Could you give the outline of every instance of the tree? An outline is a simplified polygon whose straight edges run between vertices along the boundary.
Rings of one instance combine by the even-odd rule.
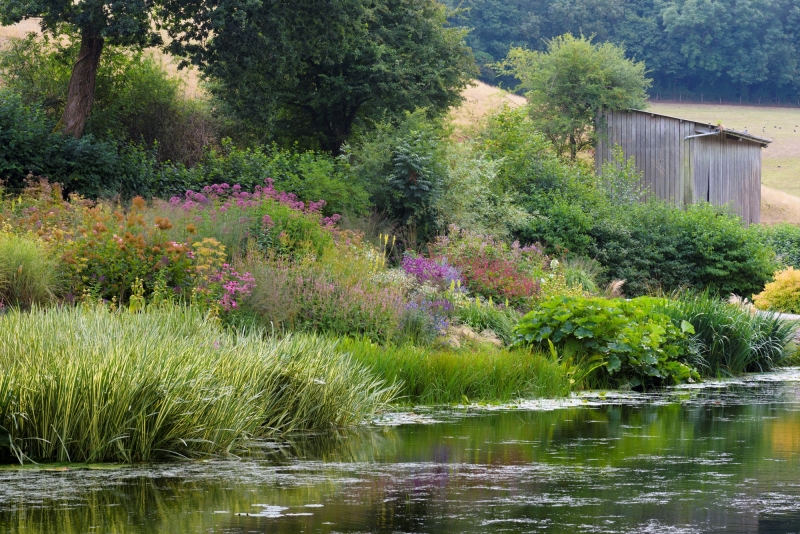
[[[560,156],[568,151],[571,159],[575,161],[578,151],[594,143],[594,123],[601,109],[642,108],[646,106],[647,90],[651,83],[647,77],[644,63],[626,59],[624,49],[610,43],[592,44],[591,38],[577,37],[568,34],[548,40],[546,53],[512,47],[505,61],[505,67],[521,81],[519,88],[525,90],[533,125],[551,140]]]
[[[262,0],[249,4],[223,26],[214,27],[212,36],[204,50],[194,46],[204,37],[191,29],[176,37],[173,49],[201,67],[211,81],[213,94],[262,141],[268,137],[285,141],[298,141],[336,154],[359,122],[402,116],[402,112],[421,107],[433,115],[460,101],[460,92],[476,74],[471,50],[464,44],[465,30],[447,27],[447,8],[432,0]]]
[[[60,124],[63,133],[81,138],[93,104],[98,66],[105,44],[112,44],[139,48],[161,44],[160,34],[155,31],[153,15],[156,5],[155,0],[84,0],[77,2],[70,0],[4,0],[0,5],[0,24],[7,25],[17,23],[24,19],[41,17],[41,29],[56,36],[65,24],[80,33],[80,47],[77,59],[72,70],[65,107]]]

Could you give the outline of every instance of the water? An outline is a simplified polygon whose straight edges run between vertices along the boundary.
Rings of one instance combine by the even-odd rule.
[[[0,533],[186,533],[407,532],[687,533],[704,532],[747,533],[800,533],[800,371],[792,370],[734,381],[672,390],[654,395],[592,394],[560,402],[528,402],[505,408],[421,411],[391,416],[360,432],[301,440],[289,447],[264,446],[259,460],[191,462],[105,470],[0,470]]]

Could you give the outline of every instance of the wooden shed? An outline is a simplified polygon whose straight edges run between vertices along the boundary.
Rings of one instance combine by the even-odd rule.
[[[772,141],[746,133],[730,130],[710,124],[639,110],[623,110],[603,112],[598,119],[597,129],[598,137],[595,159],[598,174],[606,161],[613,161],[613,147],[620,146],[626,158],[634,157],[637,169],[642,173],[647,198],[653,196],[672,202],[679,206],[705,201],[718,205],[730,204],[747,224],[760,222],[761,186],[761,151]]]

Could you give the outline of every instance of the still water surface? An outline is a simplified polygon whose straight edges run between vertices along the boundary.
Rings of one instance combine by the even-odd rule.
[[[158,533],[433,532],[437,533],[512,532],[584,533],[800,533],[800,370],[791,370],[729,382],[677,389],[651,395],[593,393],[562,402],[528,402],[506,409],[437,410],[388,417],[369,429],[340,436],[301,440],[292,446],[265,450],[265,460],[191,462],[107,470],[0,470],[0,533]]]

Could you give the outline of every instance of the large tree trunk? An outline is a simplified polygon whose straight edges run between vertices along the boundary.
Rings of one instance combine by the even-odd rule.
[[[91,32],[85,31],[82,35],[79,56],[73,68],[68,90],[67,100],[61,122],[64,133],[79,138],[83,135],[87,119],[91,111],[94,99],[97,71],[105,39]]]

